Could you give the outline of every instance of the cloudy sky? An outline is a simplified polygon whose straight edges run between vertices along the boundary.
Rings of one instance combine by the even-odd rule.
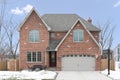
[[[115,48],[120,42],[120,37],[118,36],[120,33],[120,4],[120,0],[6,0],[6,18],[7,19],[11,16],[13,16],[15,21],[19,24],[22,23],[22,22],[27,14],[28,14],[32,7],[34,7],[39,13],[41,15],[48,13],[75,13],[82,17],[83,18],[87,20],[89,16],[90,17],[91,17],[93,22],[92,23],[97,26],[99,24],[103,24],[109,20],[113,26],[116,26],[114,32],[114,36],[113,34],[114,39],[112,48]],[[3,0],[0,0],[0,6],[2,1]]]

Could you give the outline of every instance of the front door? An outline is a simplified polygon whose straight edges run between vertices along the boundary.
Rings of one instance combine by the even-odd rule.
[[[56,67],[56,52],[50,52],[49,55],[49,66],[52,67]]]

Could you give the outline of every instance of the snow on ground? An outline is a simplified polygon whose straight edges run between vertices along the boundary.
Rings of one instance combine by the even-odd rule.
[[[110,75],[108,75],[108,69],[107,69],[103,71],[101,71],[101,73],[107,75],[113,79],[116,80],[120,80],[120,62],[115,62],[115,71],[111,70],[110,71]]]
[[[115,69],[116,71],[120,71],[120,62],[115,62]]]
[[[107,75],[114,80],[120,80],[120,71],[116,71],[110,70],[110,75],[108,75],[108,69],[105,70],[100,72],[103,73],[101,74]]]
[[[0,71],[0,80],[5,80],[3,79],[8,80],[13,79],[17,80],[28,79],[40,80],[45,79],[54,79],[57,74],[56,73],[56,72],[51,71],[47,71],[43,70],[39,71],[35,72],[37,71],[30,71],[25,70],[21,71]]]

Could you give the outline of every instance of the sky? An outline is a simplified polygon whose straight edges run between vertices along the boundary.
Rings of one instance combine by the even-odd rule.
[[[113,36],[113,41],[112,48],[114,49],[120,42],[120,37],[118,36],[120,32],[120,0],[6,0],[6,19],[11,18],[9,17],[13,16],[13,20],[19,24],[21,24],[24,19],[31,9],[33,7],[38,11],[40,16],[44,14],[53,13],[73,13],[78,14],[78,15],[86,20],[90,17],[92,20],[92,24],[95,24],[93,25],[98,26],[100,24],[104,24],[108,21],[110,21],[112,26],[115,26],[115,28]],[[0,6],[2,1],[3,0],[0,0]]]

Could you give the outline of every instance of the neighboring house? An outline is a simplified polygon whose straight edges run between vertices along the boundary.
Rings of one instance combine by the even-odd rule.
[[[118,44],[114,51],[114,55],[115,65],[115,70],[116,70],[120,71],[120,44]]]
[[[120,44],[115,48],[114,53],[114,57],[115,61],[120,62]]]
[[[27,66],[39,65],[56,68],[58,70],[75,70],[79,71],[84,70],[84,71],[89,70],[100,70],[101,50],[100,51],[99,39],[99,35],[100,29],[99,29],[93,25],[92,26],[92,21],[89,17],[89,20],[87,21],[75,14],[46,14],[42,16],[39,15],[35,9],[32,9],[31,11],[21,25],[19,29],[20,35],[20,69],[26,69],[29,67]]]

